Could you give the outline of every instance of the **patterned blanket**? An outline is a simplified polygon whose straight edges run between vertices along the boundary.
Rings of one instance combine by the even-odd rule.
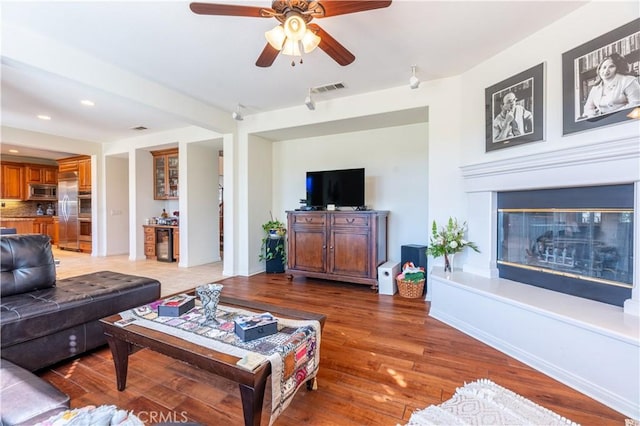
[[[262,356],[271,363],[272,405],[270,424],[276,419],[289,404],[300,386],[317,375],[319,363],[320,333],[320,325],[318,321],[302,321],[276,317],[278,321],[278,332],[269,336],[246,342],[241,341],[234,332],[234,318],[253,314],[257,313],[219,304],[216,315],[219,325],[203,325],[204,313],[198,301],[196,307],[179,317],[157,316],[157,307],[161,300],[119,314],[125,319],[135,318],[134,324],[166,333],[214,350],[242,358],[246,356]]]

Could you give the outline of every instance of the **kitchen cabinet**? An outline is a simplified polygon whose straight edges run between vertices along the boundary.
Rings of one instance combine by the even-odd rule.
[[[53,219],[52,242],[53,243],[57,244],[59,240],[59,217],[54,215]]]
[[[77,172],[78,170],[78,158],[76,157],[69,157],[71,158],[59,159],[58,162],[58,169],[59,173],[72,172]]]
[[[154,199],[159,200],[178,199],[179,195],[178,177],[179,173],[178,162],[179,160],[177,148],[158,151],[150,151],[153,157],[154,183]]]
[[[58,160],[58,173],[72,172],[76,172],[78,176],[78,191],[83,192],[91,192],[91,156],[82,155],[82,156],[71,157]]]
[[[292,276],[303,276],[369,285],[377,288],[377,267],[387,260],[387,211],[337,211],[333,212],[325,211],[316,212],[304,211],[288,212],[288,273]]]
[[[180,228],[176,227],[173,230],[173,254],[175,259],[178,260],[179,258],[180,248],[179,233],[179,229]]]
[[[168,229],[172,230],[172,243],[173,259],[179,260],[179,226],[173,226],[143,225],[144,235],[144,250],[145,258],[150,260],[157,259],[156,246],[157,242],[156,237],[156,229]]]
[[[0,164],[0,172],[1,176],[0,187],[0,198],[5,199],[22,200],[24,197],[24,165],[17,163],[7,163],[9,162]]]
[[[54,166],[41,165],[31,164],[25,164],[25,180],[27,184],[31,183],[42,184],[57,184],[57,178],[58,168]]]
[[[49,216],[44,216],[42,217],[38,217],[33,220],[32,231],[33,233],[42,234],[48,235],[52,240],[52,244],[56,242],[55,237],[54,226],[54,222],[53,217]]]
[[[92,188],[91,181],[91,157],[86,157],[78,160],[78,190],[81,192],[91,192]]]
[[[0,221],[0,226],[7,228],[16,228],[16,234],[28,234],[33,233],[33,219],[29,218],[2,218]]]
[[[144,232],[144,251],[146,259],[155,259],[155,243],[156,245],[155,236],[155,227],[149,226],[143,226]]]

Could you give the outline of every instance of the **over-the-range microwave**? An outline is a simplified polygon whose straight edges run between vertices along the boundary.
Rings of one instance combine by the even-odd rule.
[[[27,200],[53,201],[57,201],[57,185],[47,184],[28,184]]]

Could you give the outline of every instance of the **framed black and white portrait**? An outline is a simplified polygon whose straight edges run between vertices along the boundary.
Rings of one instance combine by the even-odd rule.
[[[640,105],[640,19],[637,19],[562,54],[563,95],[563,135],[631,120],[627,116],[630,110]]]
[[[544,140],[544,88],[545,64],[542,63],[485,89],[486,152],[494,150]]]

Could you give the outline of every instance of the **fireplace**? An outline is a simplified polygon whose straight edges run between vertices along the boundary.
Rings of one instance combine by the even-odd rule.
[[[498,211],[497,262],[500,277],[622,307],[625,300],[631,297],[633,282],[634,189],[633,184],[505,192],[498,193]]]

